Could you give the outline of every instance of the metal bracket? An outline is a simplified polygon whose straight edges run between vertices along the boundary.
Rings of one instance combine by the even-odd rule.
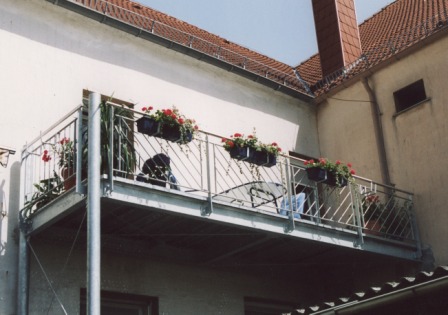
[[[211,198],[208,198],[207,202],[202,206],[201,205],[200,211],[201,209],[201,215],[204,216],[210,216],[213,212],[213,204]]]
[[[294,219],[288,219],[288,221],[284,228],[285,233],[291,233],[295,228]]]
[[[32,220],[27,218],[24,218],[21,214],[19,217],[19,226],[20,230],[24,232],[25,234],[32,229]]]

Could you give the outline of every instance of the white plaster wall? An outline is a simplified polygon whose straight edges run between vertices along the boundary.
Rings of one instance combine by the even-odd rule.
[[[377,98],[382,114],[381,118],[384,130],[386,148],[391,180],[397,187],[414,193],[414,203],[422,240],[424,244],[432,248],[436,260],[434,264],[448,264],[448,252],[446,248],[448,212],[446,210],[446,189],[448,170],[442,165],[448,154],[448,139],[446,135],[448,131],[448,95],[446,87],[448,68],[448,59],[445,54],[448,49],[448,37],[445,37],[393,63],[387,67],[372,74],[369,80]],[[359,175],[381,181],[379,170],[378,153],[375,141],[370,104],[363,102],[353,102],[353,100],[370,100],[362,84],[359,82],[334,95],[319,107],[318,119],[321,149],[324,155],[331,157],[351,160]],[[426,93],[430,100],[395,117],[396,110],[393,96],[394,92],[420,79],[424,80]]]
[[[160,108],[176,105],[186,116],[196,118],[201,129],[225,136],[238,132],[249,135],[255,126],[259,139],[264,142],[276,141],[285,150],[293,150],[310,155],[319,155],[315,111],[313,106],[213,66],[106,26],[42,0],[2,0],[0,7],[0,88],[2,95],[0,122],[0,145],[16,148],[17,152],[10,160],[8,168],[0,170],[0,185],[2,200],[8,212],[8,216],[2,220],[2,244],[8,244],[2,250],[0,258],[0,314],[13,314],[15,307],[17,216],[19,208],[19,188],[20,150],[25,143],[37,137],[40,133],[81,102],[82,90],[87,89],[139,104],[136,109],[149,105]]]

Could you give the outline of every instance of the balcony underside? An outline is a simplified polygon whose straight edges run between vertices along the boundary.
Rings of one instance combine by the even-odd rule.
[[[418,262],[415,256],[417,249],[414,244],[405,244],[366,235],[361,245],[357,232],[341,226],[332,226],[305,220],[295,220],[293,230],[288,231],[291,227],[290,219],[272,212],[237,206],[222,202],[213,202],[212,211],[208,216],[204,211],[209,204],[206,197],[193,193],[175,191],[124,179],[114,179],[113,191],[108,191],[109,183],[106,179],[101,182],[104,194],[101,205],[102,246],[104,250],[124,254],[157,257],[161,259],[175,259],[180,262],[208,265],[252,266],[270,264],[321,265],[336,264],[349,267],[355,264],[390,263],[404,260]],[[72,242],[79,229],[78,247],[86,247],[86,198],[78,194],[72,189],[41,209],[32,216],[29,235],[48,242]]]

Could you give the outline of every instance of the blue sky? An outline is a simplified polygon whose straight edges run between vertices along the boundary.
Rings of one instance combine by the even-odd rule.
[[[283,62],[292,66],[297,65],[317,52],[317,45],[314,28],[314,23],[311,5],[311,0],[136,0],[137,2],[175,17],[258,52]],[[354,0],[357,13],[358,25],[394,0]]]

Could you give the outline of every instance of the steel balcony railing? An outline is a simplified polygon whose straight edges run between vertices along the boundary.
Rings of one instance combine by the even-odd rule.
[[[146,160],[159,153],[163,153],[170,157],[170,168],[177,180],[179,190],[186,194],[206,196],[213,203],[220,203],[249,210],[254,208],[265,214],[285,215],[293,222],[301,222],[358,234],[362,240],[365,236],[418,245],[419,239],[416,227],[412,198],[412,194],[395,188],[386,186],[361,177],[355,177],[355,181],[344,187],[340,188],[314,182],[309,180],[302,160],[286,155],[279,156],[276,165],[272,167],[257,166],[253,164],[232,159],[222,145],[221,137],[202,131],[188,144],[179,144],[137,132],[136,120],[141,117],[142,113],[108,102],[108,116],[103,116],[103,123],[109,133],[105,138],[109,142],[108,155],[101,158],[112,162],[113,168],[103,169],[104,174],[110,182],[111,190],[116,179],[125,180],[141,185],[137,178]],[[26,146],[22,158],[24,185],[24,206],[21,212],[21,218],[25,221],[70,189],[82,190],[81,181],[86,180],[85,145],[87,138],[87,123],[83,122],[86,109],[79,107]],[[65,174],[61,174],[61,156],[58,152],[58,144],[63,138],[74,142],[74,161]],[[131,171],[126,167],[125,152],[120,148],[131,147],[134,152]],[[298,208],[286,206],[285,201],[294,205],[296,200],[303,200],[298,207],[303,213],[290,212]],[[164,181],[170,182],[167,176]]]

